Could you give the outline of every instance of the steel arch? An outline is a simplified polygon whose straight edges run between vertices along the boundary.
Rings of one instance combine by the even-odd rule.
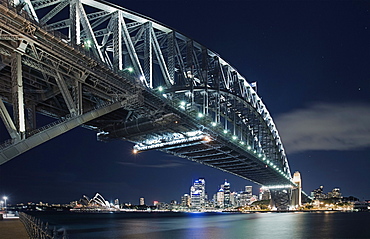
[[[99,64],[104,65],[120,76],[139,83],[143,86],[144,97],[168,104],[157,111],[162,113],[163,123],[179,117],[170,115],[170,111],[188,118],[191,123],[181,129],[174,127],[175,131],[179,131],[188,139],[195,136],[186,135],[187,131],[198,129],[204,129],[204,136],[201,132],[195,137],[202,137],[211,136],[216,140],[218,134],[221,139],[230,136],[232,147],[241,147],[239,143],[244,142],[246,148],[257,161],[268,166],[276,166],[274,170],[285,178],[291,180],[290,170],[281,139],[271,116],[261,99],[248,81],[233,67],[216,53],[178,32],[154,20],[123,8],[101,0],[13,0],[9,3],[14,4],[20,12],[26,10],[30,19],[36,22],[45,29],[56,31],[60,31],[67,36],[61,39],[65,44],[82,47],[83,52]],[[63,83],[63,76],[57,76],[56,82],[61,89],[68,113],[78,115],[82,113],[78,101],[78,97],[68,95],[68,90]],[[131,111],[126,117],[126,121],[121,128],[131,133],[129,126],[133,121],[147,123],[146,115],[141,111]],[[116,137],[113,132],[119,127],[113,124],[101,129],[102,138],[121,137],[117,132]],[[124,138],[142,145],[149,145],[143,134],[137,136],[125,136]],[[154,138],[176,137],[163,131],[147,133]],[[98,95],[103,99],[106,94],[100,90]],[[205,117],[200,121],[196,118],[200,115]],[[114,94],[123,95],[121,89]],[[223,134],[223,130],[228,130],[227,134]],[[170,150],[167,144],[164,150]],[[113,90],[120,88],[106,87]],[[187,100],[183,106],[182,100]],[[88,65],[93,69],[95,65]]]

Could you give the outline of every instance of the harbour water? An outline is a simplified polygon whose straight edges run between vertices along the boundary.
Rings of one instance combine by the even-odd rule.
[[[232,239],[245,238],[339,238],[370,238],[370,213],[364,212],[360,213],[328,212],[250,213],[246,214],[232,213],[67,213],[33,212],[32,215],[50,224],[66,230],[70,239],[88,238],[92,239],[113,238],[134,238],[141,239],[146,238],[157,239],[198,238],[207,239],[228,238]]]

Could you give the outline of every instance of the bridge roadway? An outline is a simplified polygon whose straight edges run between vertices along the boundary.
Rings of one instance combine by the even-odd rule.
[[[151,19],[103,1],[32,1],[25,5],[15,0],[15,6],[4,0],[0,0],[0,95],[2,99],[0,103],[1,117],[11,138],[0,146],[0,165],[38,145],[81,125],[98,132],[98,138],[105,141],[120,139],[134,142],[134,152],[156,149],[225,171],[265,186],[284,185],[288,188],[294,186],[282,143],[270,115],[251,85],[233,68],[219,56],[194,41]],[[48,24],[49,20],[61,13],[63,8],[70,9],[67,19]],[[48,116],[56,121],[40,127],[37,113]],[[55,7],[43,16],[36,16],[39,10],[51,6]],[[60,25],[69,29],[69,37],[51,30],[64,30]],[[96,12],[87,12],[85,5],[96,8]],[[96,27],[106,21],[105,26]]]

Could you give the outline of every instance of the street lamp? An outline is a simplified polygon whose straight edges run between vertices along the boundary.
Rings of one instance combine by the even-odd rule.
[[[8,198],[9,197],[4,196],[3,198],[5,202],[5,217],[7,217],[7,202],[6,202]]]

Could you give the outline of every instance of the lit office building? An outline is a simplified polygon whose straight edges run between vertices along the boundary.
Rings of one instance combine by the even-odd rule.
[[[188,207],[190,207],[191,198],[190,198],[189,194],[184,194],[181,198],[181,206]]]
[[[221,187],[217,193],[217,206],[221,207],[222,209],[224,206],[224,191]]]
[[[191,203],[191,207],[196,208],[200,208],[205,206],[206,197],[205,188],[205,180],[204,178],[200,178],[194,182],[193,186],[191,186],[190,191]]]
[[[139,201],[139,205],[142,205],[140,206],[145,205],[145,200],[142,196]]]
[[[328,192],[328,198],[342,198],[342,196],[339,188],[335,188],[330,192]]]
[[[237,206],[238,206],[237,200],[238,196],[238,193],[236,192],[232,192],[230,195],[230,204],[232,207]]]
[[[259,200],[269,200],[271,199],[271,195],[269,190],[267,189],[265,189],[261,188],[259,194]]]
[[[250,195],[251,198],[252,195],[252,186],[245,186],[245,192]]]
[[[229,183],[225,180],[224,184],[221,185],[222,190],[223,188],[224,196],[224,207],[228,207],[232,206],[230,204],[230,183]]]
[[[237,201],[237,203],[238,201],[237,206],[244,206],[248,205],[250,197],[250,196],[247,192],[243,191],[242,191],[240,192],[239,192]]]
[[[324,186],[320,186],[320,187],[316,189],[311,192],[311,196],[315,198],[313,199],[326,199],[327,197],[325,193],[323,192],[324,190]]]

